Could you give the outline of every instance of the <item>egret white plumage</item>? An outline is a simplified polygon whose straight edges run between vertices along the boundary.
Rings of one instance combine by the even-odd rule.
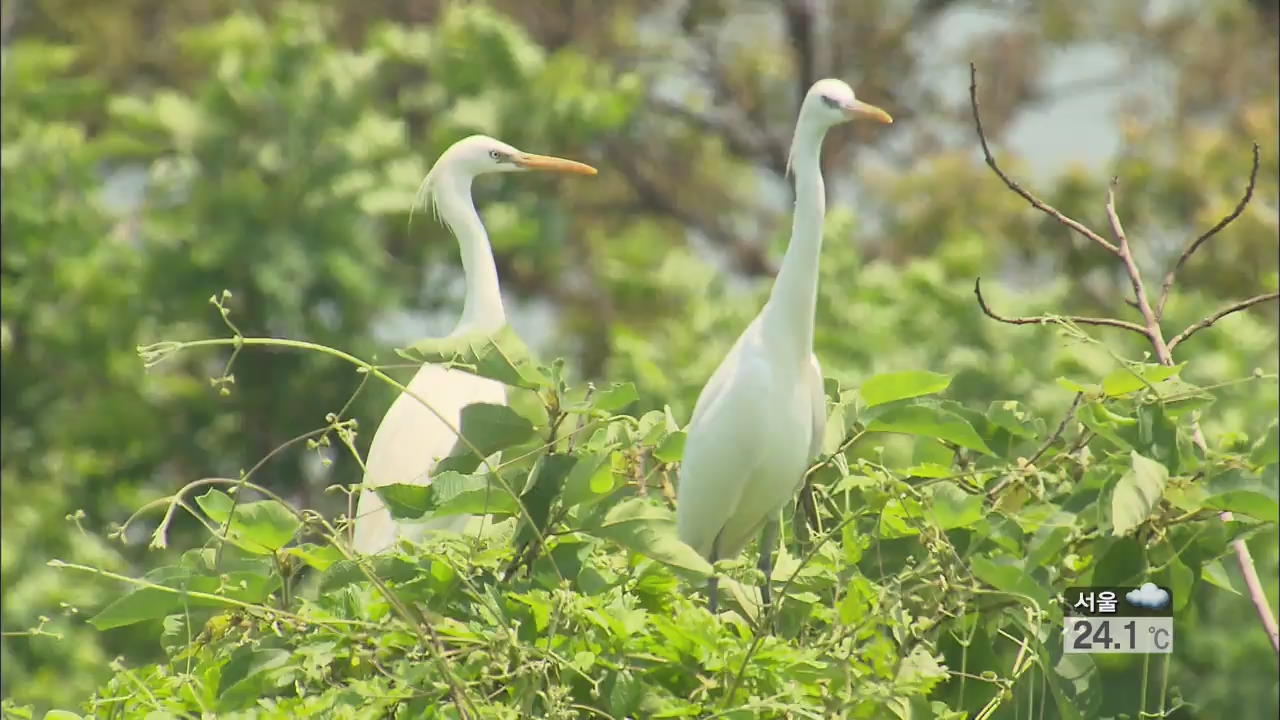
[[[366,461],[364,484],[356,511],[353,546],[357,552],[376,553],[391,547],[400,536],[416,540],[429,530],[443,529],[462,530],[470,516],[443,517],[414,523],[397,523],[373,488],[391,484],[429,485],[434,464],[449,453],[458,438],[449,427],[458,428],[463,407],[473,403],[505,404],[507,391],[500,382],[454,369],[424,363],[407,386],[410,393],[398,395],[375,432]],[[465,279],[465,296],[461,316],[451,335],[496,331],[506,323],[494,258],[488,237],[471,196],[472,180],[482,174],[536,170],[587,175],[597,174],[595,168],[570,160],[526,153],[493,138],[475,135],[456,142],[443,153],[422,183],[418,201],[429,199],[441,220],[454,233],[459,244]],[[423,405],[414,395],[430,403],[439,416]]]
[[[800,487],[806,467],[820,450],[826,419],[823,378],[813,347],[819,264],[825,208],[824,184],[820,168],[820,147],[829,128],[860,117],[890,124],[893,119],[882,109],[858,100],[846,82],[827,78],[812,85],[801,105],[788,165],[794,179],[796,197],[791,239],[769,298],[760,313],[743,332],[700,393],[687,432],[677,496],[677,528],[679,537],[711,562],[737,555],[762,527],[760,568],[766,574],[761,596],[768,605],[772,553],[777,542],[779,513]],[[714,576],[709,585],[711,609],[716,607],[716,582]]]

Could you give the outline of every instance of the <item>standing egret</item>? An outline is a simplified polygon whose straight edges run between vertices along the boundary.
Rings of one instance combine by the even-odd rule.
[[[884,110],[857,100],[851,88],[843,81],[827,78],[812,85],[801,106],[788,163],[794,179],[796,197],[791,239],[767,303],[734,344],[699,395],[688,429],[677,497],[677,530],[680,538],[711,562],[738,554],[762,527],[760,569],[766,574],[761,596],[766,606],[770,601],[769,582],[774,547],[778,540],[778,515],[800,486],[806,466],[819,452],[826,423],[823,379],[813,347],[819,264],[825,208],[824,185],[820,169],[820,148],[825,135],[831,127],[860,117],[891,124],[892,119]],[[710,608],[716,608],[716,578],[709,582]]]
[[[394,484],[428,485],[435,462],[450,452],[457,438],[448,425],[459,429],[462,408],[473,403],[505,404],[506,394],[503,383],[454,369],[424,363],[407,386],[409,392],[398,395],[375,432],[366,461],[364,484],[356,511],[353,546],[358,553],[377,553],[389,548],[400,537],[415,539],[432,529],[462,530],[469,516],[447,517],[412,523],[397,523],[372,487]],[[506,323],[494,258],[487,234],[471,198],[472,179],[481,174],[535,170],[591,175],[597,172],[593,167],[570,160],[526,153],[495,139],[477,135],[456,142],[443,153],[422,183],[418,201],[429,197],[439,218],[457,236],[465,278],[465,296],[461,317],[451,336],[468,333],[496,331]],[[430,403],[439,416],[423,405],[414,395]]]

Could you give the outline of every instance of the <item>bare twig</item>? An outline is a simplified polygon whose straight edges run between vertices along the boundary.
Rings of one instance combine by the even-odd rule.
[[[1003,323],[1017,325],[1036,324],[1040,325],[1052,323],[1056,320],[1068,321],[1077,324],[1116,327],[1140,334],[1146,337],[1148,333],[1147,329],[1134,323],[1112,318],[1100,318],[1077,316],[1045,316],[1007,317],[995,313],[987,304],[981,292],[980,285],[980,278],[976,278],[974,290],[979,305],[984,314],[993,319]]]
[[[1280,293],[1272,292],[1241,301],[1222,309],[1193,324],[1166,342],[1159,322],[1177,271],[1202,245],[1238,217],[1252,197],[1259,163],[1259,150],[1255,143],[1253,149],[1254,161],[1245,193],[1234,210],[1189,245],[1165,276],[1157,306],[1153,309],[1115,206],[1114,178],[1108,191],[1106,212],[1115,244],[1106,241],[1081,224],[1044,204],[1005,175],[994,161],[982,129],[976,95],[976,70],[971,62],[970,97],[978,135],[987,163],[1010,189],[1040,210],[1116,255],[1123,263],[1134,292],[1134,298],[1125,300],[1143,315],[1144,327],[1116,319],[1055,317],[1049,316],[1006,318],[992,312],[981,295],[980,284],[975,281],[975,294],[982,311],[991,318],[1010,324],[1041,324],[1055,320],[1070,320],[1076,323],[1119,327],[1143,334],[1150,342],[1161,365],[1173,366],[1172,350],[1198,331],[1211,326],[1222,317],[1260,303],[1280,297]],[[1280,655],[1280,630],[1260,582],[1249,549],[1242,538],[1231,543],[1259,619],[1276,653]],[[1208,452],[1207,443],[1197,421],[1192,420],[1192,441],[1204,452]],[[1232,520],[1231,512],[1222,512],[1219,517],[1224,523]],[[1009,483],[1007,479],[993,488],[992,495]]]
[[[976,91],[976,67],[970,62],[970,97],[973,116],[977,133],[984,155],[986,163],[1009,188],[1024,199],[1031,205],[1087,239],[1103,247],[1113,254],[1119,254],[1119,249],[1101,236],[1079,222],[1066,216],[1022,187],[1005,173],[997,164],[990,150],[981,122]]]
[[[1280,292],[1270,292],[1237,302],[1218,311],[1189,326],[1169,341],[1168,345],[1170,352],[1178,345],[1199,331],[1209,327],[1225,316],[1243,310],[1260,303],[1280,298]]]
[[[1111,230],[1118,249],[1118,255],[1124,265],[1134,292],[1134,298],[1145,323],[1145,333],[1156,352],[1159,363],[1168,366],[1173,364],[1170,350],[1164,339],[1158,319],[1152,309],[1138,268],[1132,254],[1124,229],[1116,211],[1114,190],[1119,178],[1113,178],[1107,194],[1106,212]]]
[[[1155,310],[1157,318],[1162,318],[1166,303],[1177,273],[1187,261],[1203,244],[1236,219],[1243,211],[1250,201],[1255,188],[1260,162],[1260,153],[1258,143],[1252,143],[1252,165],[1248,182],[1244,194],[1233,210],[1207,231],[1199,236],[1186,247],[1173,266],[1164,277],[1159,300]]]

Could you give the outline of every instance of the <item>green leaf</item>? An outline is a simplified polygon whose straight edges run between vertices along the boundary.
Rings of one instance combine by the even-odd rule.
[[[1074,393],[1082,393],[1087,397],[1095,397],[1102,392],[1101,388],[1096,385],[1085,383],[1080,383],[1065,377],[1058,377],[1055,381],[1059,386]]]
[[[963,418],[951,412],[922,405],[909,405],[887,409],[867,425],[868,431],[902,433],[939,439],[989,455],[994,454],[969,423]]]
[[[663,462],[675,462],[682,459],[684,449],[687,435],[684,431],[674,431],[667,435],[653,452],[654,457]]]
[[[1027,426],[1035,419],[1016,401],[992,401],[989,406],[986,416],[991,423],[1013,435],[1024,438],[1034,438],[1037,434],[1033,428]]]
[[[228,540],[247,551],[257,554],[270,554],[281,549],[290,542],[302,526],[301,521],[287,508],[275,500],[235,503],[229,495],[219,490],[212,489],[206,493],[196,498],[197,503],[210,519],[219,525],[226,526],[231,518],[227,532]]]
[[[1158,364],[1136,364],[1132,367],[1122,367],[1107,375],[1102,382],[1102,389],[1105,394],[1113,397],[1127,394],[1147,387],[1177,375],[1186,363],[1181,363],[1173,366],[1166,366]]]
[[[604,495],[613,489],[612,469],[609,453],[595,453],[580,456],[565,482],[561,500],[567,508],[586,502],[602,499]]]
[[[1258,466],[1265,466],[1280,462],[1280,424],[1273,420],[1262,437],[1254,445],[1250,454],[1250,462]]]
[[[323,546],[312,543],[305,543],[301,545],[287,548],[285,552],[298,558],[311,567],[322,572],[343,557],[340,551],[335,547],[328,545]]]
[[[1237,595],[1242,595],[1242,589],[1233,575],[1229,574],[1220,559],[1215,559],[1204,564],[1201,569],[1201,577],[1211,584]]]
[[[522,443],[534,435],[534,427],[529,421],[506,405],[485,403],[474,403],[463,407],[458,430],[470,444],[458,440],[448,456],[439,462],[435,469],[437,473],[449,471],[468,473],[475,471],[485,458],[496,452]]]
[[[218,699],[218,706],[221,711],[228,712],[247,708],[255,702],[273,682],[267,676],[270,671],[284,666],[292,656],[288,651],[280,649],[254,649],[250,646],[242,646],[233,652],[231,658],[222,669]]]
[[[938,393],[946,389],[953,378],[949,375],[925,371],[902,371],[876,375],[866,380],[859,389],[860,395],[867,406],[871,407],[903,399]]]
[[[1012,559],[1002,557],[993,560],[982,556],[975,556],[971,563],[975,575],[984,582],[1001,591],[1015,595],[1030,598],[1036,602],[1040,610],[1050,610],[1051,600],[1044,587],[1033,579],[1023,568],[1014,563]]]
[[[539,458],[533,471],[534,480],[520,497],[528,517],[521,513],[515,543],[528,542],[536,537],[535,528],[540,532],[545,532],[552,502],[564,488],[565,479],[578,461],[577,456],[561,454],[548,454]]]
[[[168,590],[156,587],[137,587],[111,603],[88,621],[101,631],[126,626],[139,622],[157,619],[182,611],[184,607],[226,607],[231,603],[185,595],[182,591],[221,595],[233,600],[256,603],[263,600],[280,585],[278,575],[268,575],[265,570],[239,570],[225,573],[225,584],[217,577],[193,573],[189,568],[177,566],[165,566],[152,571],[145,576],[147,581],[172,589]]]
[[[928,511],[943,530],[968,526],[978,521],[982,516],[983,496],[967,493],[952,482],[940,482],[933,487],[932,496],[928,504]]]
[[[1097,552],[1098,558],[1091,573],[1089,584],[1098,586],[1109,585],[1113,586],[1130,584],[1142,578],[1147,569],[1146,555],[1142,545],[1133,537],[1123,537],[1101,542]]]
[[[510,326],[505,325],[491,334],[480,332],[435,339],[425,339],[397,352],[401,356],[416,362],[440,364],[460,369],[514,386],[536,390],[551,386],[549,378],[537,367],[527,347]]]
[[[1280,502],[1275,484],[1239,470],[1232,470],[1216,476],[1211,479],[1206,488],[1207,496],[1203,503],[1204,507],[1243,514],[1264,521],[1274,521],[1280,513]]]
[[[616,413],[639,399],[635,386],[632,382],[612,383],[607,389],[597,390],[590,404],[596,409],[610,413]]]
[[[375,490],[394,519],[399,520],[408,520],[419,519],[432,510],[438,503],[433,502],[433,491],[430,485],[425,486],[396,483],[378,486]]]
[[[712,574],[712,566],[691,547],[679,540],[676,534],[674,518],[671,512],[640,498],[630,498],[611,508],[595,526],[587,529],[590,534],[612,540],[632,550],[670,565],[705,575]]]
[[[1128,534],[1146,520],[1162,497],[1168,478],[1168,470],[1162,464],[1131,451],[1131,468],[1118,482],[1112,496],[1111,506],[1112,510],[1111,515],[1114,535],[1121,536]]]

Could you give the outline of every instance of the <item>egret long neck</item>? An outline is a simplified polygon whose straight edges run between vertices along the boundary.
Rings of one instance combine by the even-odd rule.
[[[825,211],[825,191],[820,169],[820,151],[824,131],[798,128],[791,157],[796,197],[791,238],[769,299],[762,313],[762,331],[773,346],[795,355],[797,360],[807,361],[812,352],[823,222]]]
[[[496,267],[489,239],[472,200],[470,178],[464,179],[442,179],[436,200],[441,218],[454,233],[459,245],[465,280],[465,296],[461,317],[453,333],[496,330],[506,322]]]

